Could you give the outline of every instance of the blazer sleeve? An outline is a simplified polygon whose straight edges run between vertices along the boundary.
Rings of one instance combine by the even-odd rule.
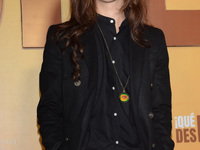
[[[159,150],[173,150],[174,146],[174,143],[171,138],[171,132],[172,126],[171,121],[172,117],[171,110],[171,91],[169,73],[168,65],[169,59],[166,44],[164,35],[162,31],[160,29],[160,46],[158,54],[154,77],[152,92],[153,97],[152,108],[154,116],[153,123],[155,134],[156,149]]]
[[[64,134],[62,120],[63,111],[62,104],[62,53],[60,49],[56,43],[55,34],[54,35],[55,26],[51,26],[48,30],[46,43],[45,46],[43,57],[43,61],[41,70],[40,75],[40,85],[41,97],[37,108],[37,112],[38,124],[40,125],[40,129],[39,130],[42,137],[42,143],[45,147],[46,150],[60,150],[64,149],[65,145]]]

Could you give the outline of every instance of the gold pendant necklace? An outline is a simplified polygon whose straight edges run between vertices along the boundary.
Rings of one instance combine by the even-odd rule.
[[[97,24],[97,25],[102,36],[108,52],[112,63],[113,65],[113,67],[118,79],[123,90],[121,94],[119,96],[120,101],[123,102],[128,102],[130,98],[128,94],[125,90],[129,82],[130,76],[130,74],[125,85],[124,87],[123,85],[120,78],[116,68],[115,65],[115,63],[113,63],[114,61],[110,52],[110,50],[108,46],[107,42],[101,28],[100,27],[98,23]]]

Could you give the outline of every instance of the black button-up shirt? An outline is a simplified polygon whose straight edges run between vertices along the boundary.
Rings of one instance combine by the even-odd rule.
[[[115,63],[116,68],[123,85],[125,85],[130,74],[130,42],[131,40],[129,24],[126,18],[121,25],[118,33],[116,33],[115,20],[104,16],[98,15],[98,23],[102,30],[110,50],[113,60],[111,61],[110,57],[107,50],[101,34],[97,26],[95,26],[95,35],[97,47],[98,59],[98,64],[99,70],[102,74],[101,79],[101,85],[98,86],[98,101],[95,106],[93,110],[88,132],[89,136],[89,139],[86,144],[86,150],[131,150],[131,148],[137,148],[139,144],[139,139],[133,117],[129,111],[129,102],[122,102],[120,101],[119,96],[123,91],[113,67],[112,63]],[[126,89],[126,91],[129,95],[131,89],[130,88],[130,80]],[[130,97],[129,101],[134,99]]]

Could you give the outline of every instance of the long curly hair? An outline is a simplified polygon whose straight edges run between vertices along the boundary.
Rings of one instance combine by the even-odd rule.
[[[84,58],[84,52],[83,48],[81,44],[81,37],[84,33],[90,29],[96,24],[97,16],[95,0],[70,0],[70,4],[71,16],[70,20],[63,23],[57,26],[56,36],[58,41],[60,40],[67,39],[66,47],[70,46],[73,50],[70,57],[71,57],[71,61],[73,65],[73,68],[72,77],[75,82],[79,80],[80,80],[81,68],[78,62],[82,59]],[[147,12],[145,0],[124,0],[124,4],[120,10],[124,11],[127,18],[128,19],[131,32],[131,36],[135,43],[142,47],[147,47],[147,41],[143,36],[143,30],[145,26],[146,20],[146,14]]]

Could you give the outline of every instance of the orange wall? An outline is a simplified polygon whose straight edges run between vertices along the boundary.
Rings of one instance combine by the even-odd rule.
[[[200,119],[197,123],[197,116],[200,115],[200,108],[199,110],[200,102],[200,47],[181,47],[179,48],[168,48],[169,52],[170,62],[171,83],[172,89],[173,123],[172,136],[174,140],[176,145],[175,150],[200,150],[200,140],[198,137],[200,133],[197,128],[200,123]],[[178,141],[176,140],[178,136]]]
[[[200,108],[199,110],[200,102],[200,47],[173,47],[169,48],[168,47],[170,59],[170,66],[171,82],[172,90],[173,118],[173,122],[172,137],[175,142],[175,150],[200,150],[200,127],[198,130],[198,126],[200,126],[200,119],[197,119],[200,114]],[[168,10],[200,10],[200,0],[166,0],[166,5]]]
[[[199,10],[200,7],[199,4],[200,3],[199,0],[164,0],[166,1],[166,5],[168,10]]]

